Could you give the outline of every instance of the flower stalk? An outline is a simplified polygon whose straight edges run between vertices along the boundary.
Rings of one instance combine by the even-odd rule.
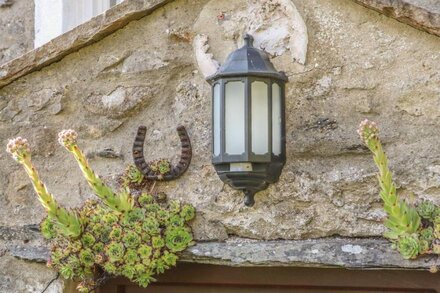
[[[32,183],[34,189],[40,202],[46,210],[50,218],[54,220],[64,235],[75,238],[81,235],[83,227],[80,220],[75,212],[69,211],[58,204],[51,193],[49,193],[45,185],[41,180],[38,173],[31,160],[31,150],[27,140],[20,137],[9,140],[6,151],[11,154],[13,158],[23,166]]]
[[[396,192],[396,186],[392,178],[392,174],[388,165],[388,160],[378,136],[379,130],[376,124],[368,120],[361,121],[358,132],[362,140],[373,154],[375,163],[379,170],[378,179],[381,191],[380,190],[380,195],[384,203],[384,209],[389,217],[385,220],[385,225],[388,229],[384,236],[392,240],[396,240],[403,236],[407,236],[416,233],[420,227],[421,223],[420,217],[414,207],[408,205],[407,203],[400,199]]]
[[[86,293],[93,292],[102,276],[123,276],[143,287],[147,287],[151,281],[155,281],[154,276],[176,265],[178,254],[194,243],[191,228],[188,224],[195,216],[194,206],[173,201],[167,204],[163,197],[146,193],[136,196],[141,190],[133,194],[127,186],[116,194],[94,173],[76,142],[77,134],[72,130],[65,130],[59,134],[59,141],[67,150],[73,154],[89,184],[101,200],[87,200],[83,206],[73,212],[60,207],[41,181],[37,172],[32,164],[29,144],[25,139],[17,138],[8,142],[7,151],[24,167],[32,182],[39,199],[50,215],[40,224],[41,232],[51,245],[51,255],[47,265],[57,270],[63,278],[81,281],[76,290]],[[139,181],[144,178],[135,176],[128,179]]]
[[[70,129],[61,131],[58,135],[58,139],[59,143],[72,153],[89,185],[96,195],[111,209],[119,212],[124,213],[132,209],[134,204],[133,199],[124,192],[120,195],[115,194],[109,186],[105,185],[103,181],[97,176],[90,166],[85,156],[77,144],[77,133],[73,130]]]

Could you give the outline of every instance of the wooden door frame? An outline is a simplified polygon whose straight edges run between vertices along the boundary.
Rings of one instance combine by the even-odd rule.
[[[181,263],[178,266],[157,277],[158,283],[152,283],[149,287],[173,285],[190,286],[196,286],[209,285],[221,287],[225,286],[268,287],[273,286],[296,289],[343,290],[381,290],[389,292],[398,292],[405,288],[409,292],[415,292],[440,293],[440,273],[433,274],[426,271],[404,270],[352,270],[336,268],[313,268],[283,267],[232,267],[216,265]],[[125,293],[125,287],[137,286],[125,278],[116,278],[101,288],[97,293]]]

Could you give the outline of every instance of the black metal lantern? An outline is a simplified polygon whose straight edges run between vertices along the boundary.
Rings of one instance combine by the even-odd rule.
[[[276,71],[265,52],[253,47],[253,37],[247,34],[244,38],[244,46],[231,53],[225,62],[214,75],[208,77],[207,81],[212,85],[212,161],[220,179],[235,189],[242,190],[245,194],[245,205],[253,206],[255,193],[264,189],[270,184],[278,180],[286,160],[285,141],[285,85],[287,78],[283,72]]]

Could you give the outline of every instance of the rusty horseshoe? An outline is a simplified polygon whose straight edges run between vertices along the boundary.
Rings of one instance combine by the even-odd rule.
[[[157,180],[168,181],[176,179],[182,175],[187,169],[191,161],[192,155],[192,151],[190,139],[186,130],[184,126],[181,125],[176,128],[180,139],[181,145],[181,154],[179,162],[176,166],[171,165],[169,173],[163,175],[159,175],[152,171],[150,167],[150,163],[146,163],[143,152],[146,135],[147,128],[144,126],[139,126],[132,149],[134,162],[136,166],[148,180]]]

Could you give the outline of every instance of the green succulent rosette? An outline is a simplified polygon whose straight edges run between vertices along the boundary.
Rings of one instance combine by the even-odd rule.
[[[436,205],[429,201],[423,201],[416,207],[417,211],[418,214],[424,219],[432,221],[436,218],[438,211],[438,207],[437,209]]]
[[[154,280],[154,275],[161,273],[175,265],[178,259],[178,253],[193,244],[193,237],[188,222],[193,216],[193,208],[188,205],[180,205],[177,213],[169,211],[170,206],[176,211],[176,202],[169,206],[157,205],[154,212],[149,213],[136,202],[135,208],[123,214],[114,211],[93,201],[89,201],[81,208],[80,217],[86,212],[88,216],[83,219],[84,225],[84,231],[78,239],[73,241],[58,233],[55,227],[47,219],[41,224],[45,231],[44,236],[52,243],[51,266],[59,271],[63,277],[68,279],[83,280],[81,287],[82,292],[88,292],[87,288],[91,289],[90,284],[94,284],[92,280],[98,266],[108,274],[116,276],[123,276],[144,287]],[[188,211],[184,213],[180,213],[184,210]]]
[[[402,237],[397,241],[397,249],[403,257],[403,258],[408,259],[413,259],[417,257],[420,251],[420,246],[419,241],[416,236],[412,235],[406,235]]]

